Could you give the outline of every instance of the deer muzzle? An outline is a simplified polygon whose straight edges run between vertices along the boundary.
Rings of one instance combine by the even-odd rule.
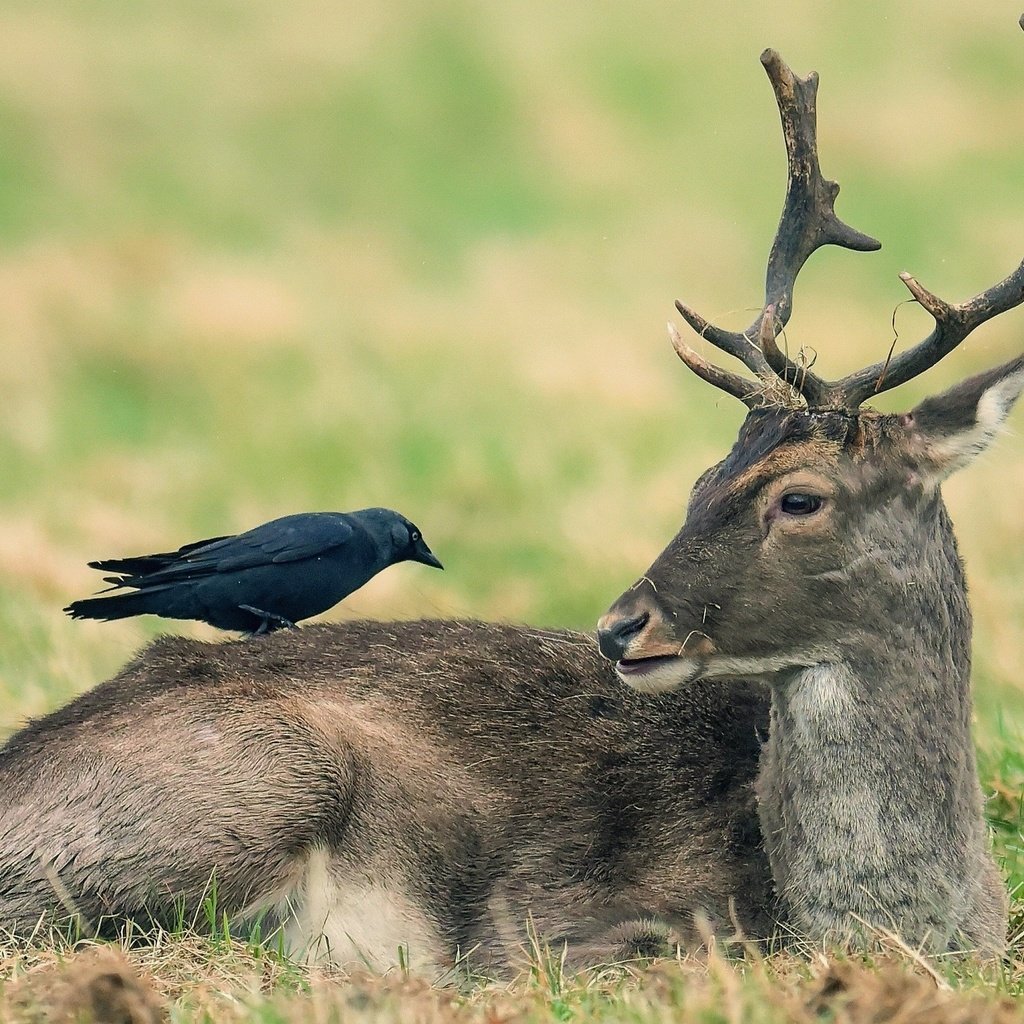
[[[692,631],[685,637],[676,635],[676,630],[667,613],[647,593],[639,594],[634,589],[621,596],[597,623],[597,638],[600,651],[608,659],[615,662],[634,661],[665,657],[698,657],[710,655],[715,649],[709,638],[699,631]]]
[[[618,661],[624,657],[633,640],[641,634],[650,620],[650,611],[642,611],[632,616],[610,613],[604,616],[599,620],[597,634],[599,648],[603,656],[611,661]]]
[[[716,649],[710,638],[698,631],[692,631],[684,638],[677,635],[673,622],[648,588],[635,587],[621,596],[598,622],[597,637],[599,648],[604,657],[614,662],[618,675],[632,687],[648,692],[660,692],[674,688],[695,676]]]

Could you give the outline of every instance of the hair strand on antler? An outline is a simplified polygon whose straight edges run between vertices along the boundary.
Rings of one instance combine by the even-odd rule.
[[[988,320],[1024,302],[1024,260],[1015,271],[1002,281],[958,306],[948,303],[927,290],[909,273],[901,273],[900,277],[914,298],[935,320],[935,328],[923,341],[886,361],[873,364],[829,385],[827,404],[854,410],[872,396],[889,390],[914,378],[933,366],[952,351],[976,328]]]

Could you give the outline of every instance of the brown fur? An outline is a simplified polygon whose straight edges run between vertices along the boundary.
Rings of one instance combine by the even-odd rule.
[[[471,950],[473,963],[499,968],[516,959],[530,917],[546,942],[568,944],[578,963],[619,958],[624,924],[651,914],[692,939],[696,912],[732,933],[732,909],[747,934],[764,935],[772,928],[771,886],[759,842],[752,787],[767,702],[756,684],[700,685],[672,697],[648,698],[623,688],[588,636],[468,622],[357,623],[303,628],[243,642],[209,644],[173,638],[158,639],[118,676],[12,737],[0,755],[0,925],[25,932],[42,916],[58,921],[68,908],[52,885],[53,875],[88,924],[128,917],[170,924],[197,914],[215,873],[220,911],[236,917],[265,910],[286,926],[280,896],[291,892],[312,851],[324,851],[336,878],[385,880],[422,912],[441,941],[429,959],[440,970]]]

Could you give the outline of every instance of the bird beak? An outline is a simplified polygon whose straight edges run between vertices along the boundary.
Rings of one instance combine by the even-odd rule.
[[[428,549],[424,548],[418,551],[414,559],[423,564],[443,570],[443,566],[439,559]]]

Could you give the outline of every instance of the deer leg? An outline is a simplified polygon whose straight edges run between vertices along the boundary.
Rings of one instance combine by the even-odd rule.
[[[284,617],[246,604],[240,604],[239,608],[260,618],[261,622],[257,629],[253,631],[252,635],[261,635],[280,628],[296,628],[296,624]]]

